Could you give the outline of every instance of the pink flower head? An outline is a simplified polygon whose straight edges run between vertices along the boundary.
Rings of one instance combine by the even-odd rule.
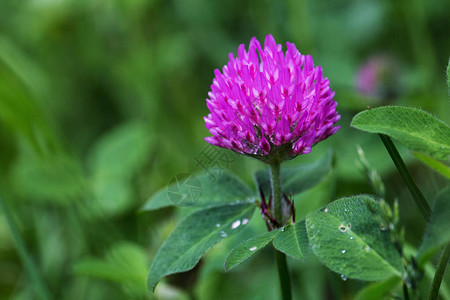
[[[228,64],[223,67],[222,72],[217,69],[206,102],[210,113],[204,118],[206,127],[213,136],[204,138],[208,143],[254,157],[267,162],[280,161],[311,152],[312,146],[337,132],[341,126],[332,126],[341,118],[336,109],[337,104],[333,99],[335,93],[329,88],[329,79],[323,77],[321,66],[315,67],[311,55],[301,55],[293,43],[286,42],[287,51],[283,53],[281,44],[276,44],[272,35],[267,35],[262,49],[260,42],[253,36],[247,53],[243,43],[239,46],[237,59],[230,52]]]

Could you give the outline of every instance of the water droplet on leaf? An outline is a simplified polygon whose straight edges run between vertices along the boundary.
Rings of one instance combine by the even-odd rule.
[[[233,222],[231,226],[232,229],[235,229],[241,225],[241,221],[239,220],[237,220]]]
[[[242,225],[246,225],[247,224],[249,220],[246,218],[245,217],[242,221]]]
[[[214,226],[219,227],[220,227],[220,224],[218,223]]]
[[[326,209],[323,211],[327,213],[328,212],[328,208],[324,208]]]
[[[342,280],[345,281],[347,280],[347,277],[346,276],[342,274],[341,277]]]
[[[227,235],[224,231],[220,231],[220,233],[222,238],[227,237]]]
[[[255,245],[254,247],[252,247],[248,250],[252,251],[255,251],[257,248]]]
[[[365,247],[365,251],[368,252],[369,252],[370,248],[367,244]]]
[[[344,254],[345,252],[346,254],[346,250],[344,248],[341,252]]]

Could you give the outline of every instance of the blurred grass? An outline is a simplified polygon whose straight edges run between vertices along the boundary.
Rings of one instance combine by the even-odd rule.
[[[381,175],[387,186],[388,200],[399,198],[408,241],[416,247],[420,241],[423,223],[416,221],[418,214],[377,137],[361,133],[348,127],[352,116],[369,105],[394,104],[421,107],[449,123],[450,115],[445,69],[450,51],[450,3],[438,0],[390,1],[329,1],[319,0],[283,1],[131,0],[74,1],[70,0],[2,0],[0,7],[0,191],[11,210],[28,249],[53,297],[57,299],[138,299],[151,297],[138,277],[142,277],[157,249],[176,222],[177,216],[171,209],[141,214],[135,212],[151,194],[167,184],[175,174],[202,171],[194,159],[206,145],[202,138],[208,134],[202,118],[207,112],[205,101],[215,68],[221,68],[227,61],[229,51],[236,53],[239,43],[248,44],[252,36],[262,39],[270,32],[278,42],[293,41],[302,53],[313,55],[317,64],[321,64],[336,93],[342,129],[339,133],[316,147],[312,153],[288,163],[300,163],[316,159],[333,147],[336,153],[336,169],[326,182],[307,194],[298,196],[299,206],[306,209],[319,206],[338,196],[371,192],[369,185],[356,167],[356,143],[362,146],[370,163]],[[181,275],[181,282],[193,277],[191,287],[182,286],[176,278],[163,282],[155,297],[161,299],[186,299],[194,293],[201,299],[268,299],[273,293],[274,266],[270,263],[272,253],[266,253],[234,272],[224,274],[223,269],[210,267],[210,261],[225,259],[212,253],[200,267],[201,274],[191,273]],[[352,298],[362,287],[359,282],[341,282],[311,258],[305,264],[293,263],[295,296],[322,299]],[[0,299],[31,299],[36,292],[14,246],[3,215],[0,216]],[[380,98],[359,94],[355,82],[358,71],[370,57],[386,54],[396,62],[394,97]],[[411,156],[405,158],[424,193],[431,198],[446,182]],[[252,172],[263,167],[259,162],[235,156],[230,169],[252,185]],[[124,276],[101,273],[121,267],[125,260],[146,265],[125,271]],[[104,270],[91,271],[91,265],[106,266]]]

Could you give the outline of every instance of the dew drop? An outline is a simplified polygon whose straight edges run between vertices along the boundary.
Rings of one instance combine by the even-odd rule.
[[[367,244],[365,247],[365,251],[368,252],[369,252],[370,248]]]
[[[313,223],[311,226],[310,224],[310,229],[313,229],[315,225]]]
[[[255,245],[254,247],[252,247],[248,250],[252,251],[255,251],[257,248]]]
[[[285,231],[285,227],[284,225],[281,229],[282,233],[283,232]]]
[[[233,222],[231,226],[232,229],[235,229],[241,225],[241,221],[239,220],[237,220]]]
[[[353,240],[355,238],[352,236],[350,236],[350,239]]]
[[[346,281],[347,279],[347,277],[346,276],[342,274],[341,276],[340,276],[343,281]]]
[[[218,223],[214,226],[219,227],[220,227],[220,224]]]
[[[345,232],[347,229],[347,227],[341,224],[339,227],[339,229],[341,232]]]
[[[344,249],[340,251],[342,252],[341,253],[345,254],[346,252],[346,250]]]
[[[345,212],[348,212],[348,209],[344,209]]]
[[[224,231],[220,231],[220,233],[222,238],[227,237],[227,235]]]
[[[392,230],[394,230],[394,224],[392,223],[389,224],[389,229]]]
[[[245,217],[242,221],[242,225],[246,225],[247,224],[249,220],[246,218]]]
[[[351,228],[351,224],[349,222],[347,225],[348,230],[349,229]]]
[[[328,208],[324,208],[326,209],[323,211],[327,213],[328,212]]]
[[[386,229],[386,226],[382,223],[380,226],[380,230],[383,231],[387,230]]]

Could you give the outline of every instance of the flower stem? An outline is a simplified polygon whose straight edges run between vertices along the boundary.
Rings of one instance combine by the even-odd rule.
[[[430,293],[428,298],[429,300],[433,300],[437,299],[439,292],[440,287],[445,271],[447,265],[450,257],[450,242],[445,248],[442,254],[438,264],[436,272],[433,279],[431,288]]]
[[[271,169],[271,185],[273,206],[272,207],[272,212],[274,217],[278,222],[279,224],[284,225],[283,221],[282,196],[280,178],[280,163],[277,162],[270,165]],[[276,259],[279,278],[281,290],[282,300],[292,300],[291,287],[290,276],[288,268],[285,254],[275,250]]]
[[[270,165],[271,169],[271,185],[272,201],[273,207],[272,205],[272,210],[273,216],[278,223],[284,226],[283,222],[282,201],[281,189],[280,174],[280,163],[273,163]]]
[[[4,214],[5,219],[9,227],[12,237],[17,248],[18,253],[28,273],[30,278],[33,282],[35,286],[37,298],[44,300],[51,299],[50,293],[49,293],[39,272],[37,267],[33,261],[31,256],[26,249],[24,241],[17,225],[7,205],[4,201],[0,195],[0,207]]]
[[[404,300],[409,300],[409,297],[408,288],[405,282],[403,285],[403,292]]]
[[[290,277],[285,254],[276,250],[275,251],[276,259],[279,278],[281,290],[282,298],[284,300],[290,300],[292,299]]]
[[[383,134],[379,134],[380,137],[387,150],[398,170],[401,176],[405,182],[412,196],[424,217],[427,222],[430,220],[431,210],[425,198],[415,183],[400,155],[392,141],[389,136]]]

